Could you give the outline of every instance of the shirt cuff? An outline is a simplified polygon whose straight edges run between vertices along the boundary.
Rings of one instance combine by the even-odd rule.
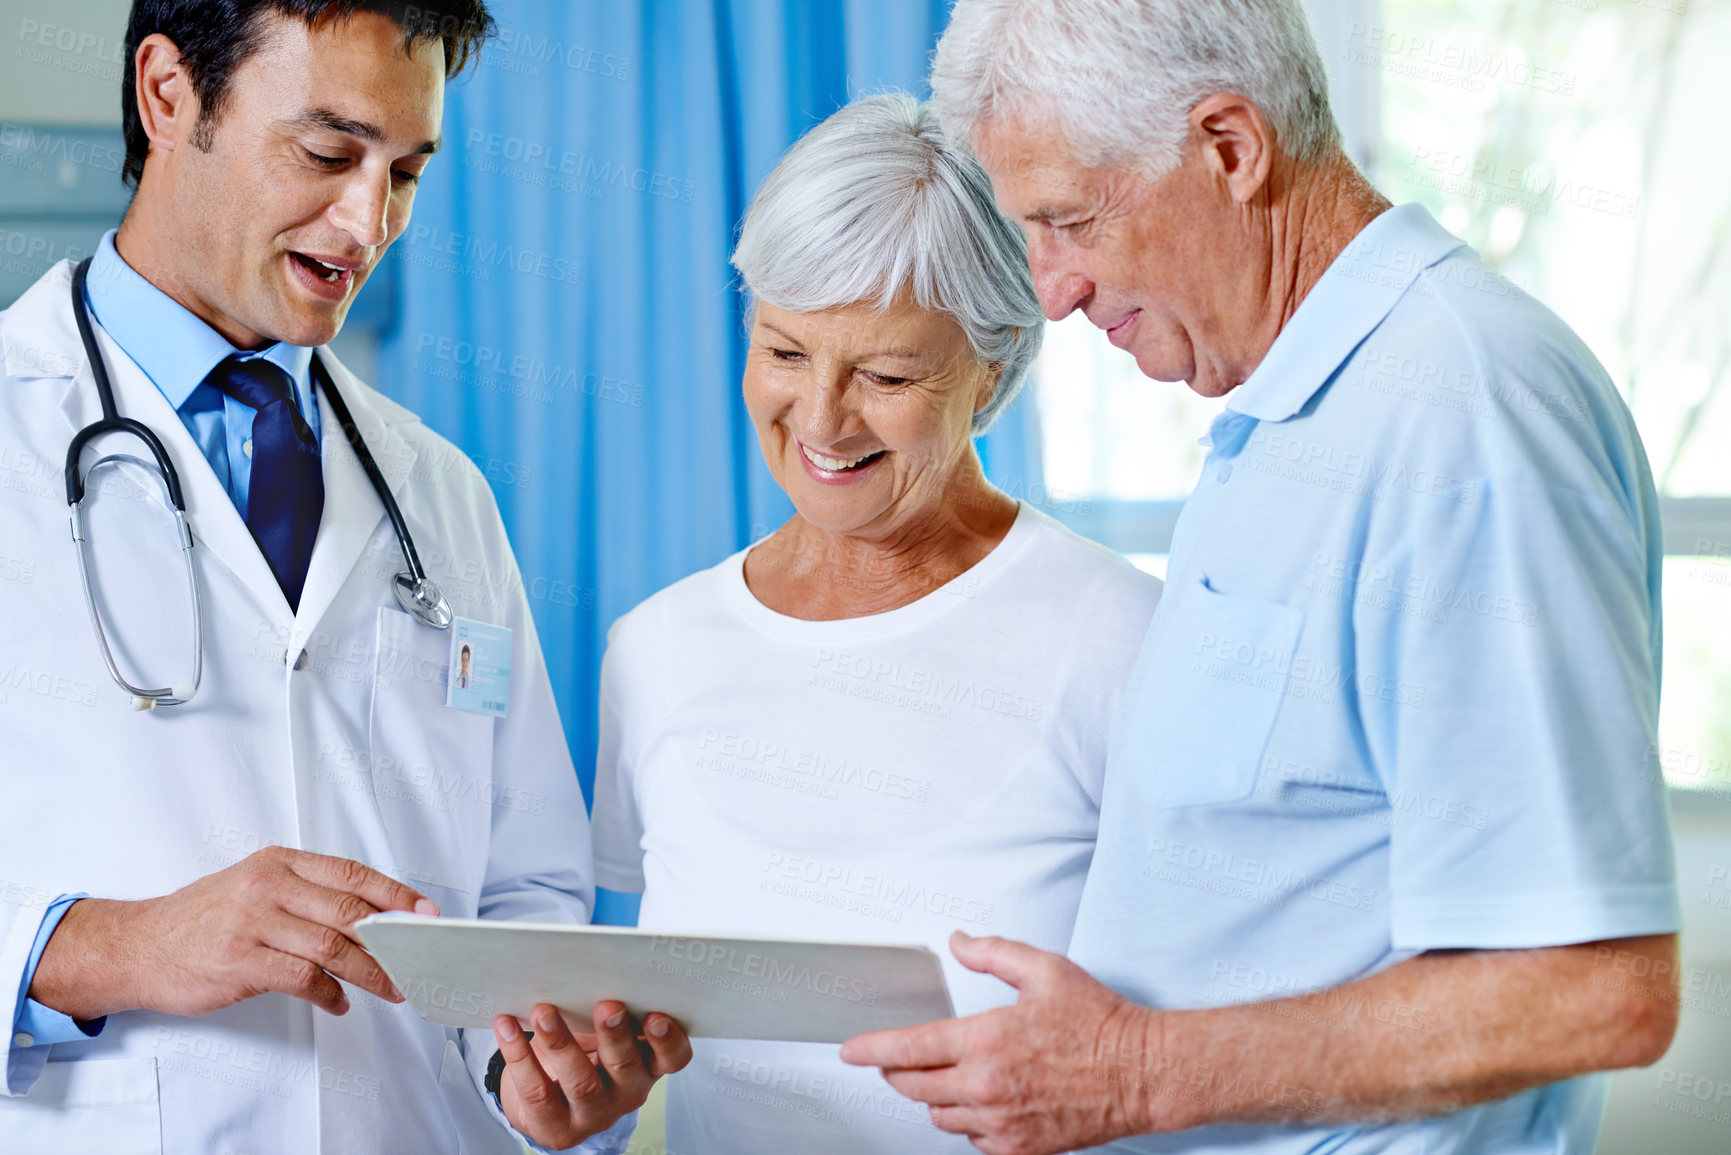
[[[610,1128],[591,1137],[575,1147],[565,1149],[561,1152],[542,1147],[511,1127],[512,1131],[535,1155],[627,1155],[636,1129],[637,1112],[633,1111],[617,1120]]]
[[[48,941],[72,904],[89,895],[81,893],[60,897],[47,908],[37,933],[19,988],[16,1013],[12,1029],[12,1043],[15,1048],[45,1047],[57,1044],[80,1041],[100,1034],[106,1022],[106,1017],[83,1023],[27,997],[34,975]]]

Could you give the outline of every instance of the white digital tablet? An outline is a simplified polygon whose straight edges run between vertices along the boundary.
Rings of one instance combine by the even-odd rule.
[[[495,1014],[509,1013],[526,1022],[534,1004],[548,1003],[585,1017],[597,1002],[611,998],[625,1003],[635,1018],[656,1010],[678,1019],[691,1036],[838,1043],[862,1031],[907,1026],[955,1015],[938,956],[925,947],[739,935],[684,934],[623,928],[439,918],[390,912],[369,917],[355,925],[360,938],[420,1016],[439,1024],[490,1030]]]

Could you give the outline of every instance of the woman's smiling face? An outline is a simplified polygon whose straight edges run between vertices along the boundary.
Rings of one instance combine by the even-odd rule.
[[[972,463],[972,418],[990,399],[998,374],[977,359],[961,326],[946,312],[921,307],[904,298],[884,308],[868,301],[809,313],[794,313],[758,302],[744,377],[744,398],[771,473],[809,524],[835,533],[879,538],[943,512],[947,502],[965,499],[970,487],[955,484]]]

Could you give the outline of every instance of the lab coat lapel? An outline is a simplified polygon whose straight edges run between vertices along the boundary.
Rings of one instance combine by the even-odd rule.
[[[297,634],[310,634],[328,611],[386,515],[383,504],[349,442],[323,388],[319,389],[324,490],[323,514],[296,617]],[[417,454],[414,448],[388,425],[372,394],[323,347],[316,354],[341,392],[363,440],[377,463],[393,496],[398,495],[413,469]],[[393,539],[388,557],[392,572],[401,567]],[[388,588],[388,576],[381,583]]]
[[[179,475],[193,538],[249,589],[275,625],[286,625],[291,617],[287,601],[243,518],[168,400],[103,329],[94,325],[95,337],[106,364],[120,414],[147,424],[161,441]],[[67,437],[102,416],[94,380],[77,333],[70,300],[70,262],[45,275],[8,313],[4,340],[8,376],[70,377],[58,407],[67,424]],[[98,438],[97,447],[137,454],[143,450],[132,438]]]
[[[0,317],[0,356],[7,379],[57,381],[60,390],[56,406],[71,433],[89,423],[88,413],[100,412],[93,377],[86,363],[69,306],[72,263],[65,260],[42,276]]]

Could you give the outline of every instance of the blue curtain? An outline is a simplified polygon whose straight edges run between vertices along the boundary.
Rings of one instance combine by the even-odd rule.
[[[374,308],[387,328],[378,353],[377,383],[465,451],[490,478],[517,553],[586,796],[592,788],[598,667],[610,623],[650,593],[733,552],[782,523],[793,511],[763,465],[738,392],[745,346],[742,306],[727,257],[750,194],[794,138],[856,95],[894,87],[924,95],[929,56],[947,16],[945,0],[502,0],[494,6],[504,34],[446,94],[444,150],[431,166]],[[1029,401],[1015,406],[982,446],[990,474],[1016,493],[1035,481]]]

